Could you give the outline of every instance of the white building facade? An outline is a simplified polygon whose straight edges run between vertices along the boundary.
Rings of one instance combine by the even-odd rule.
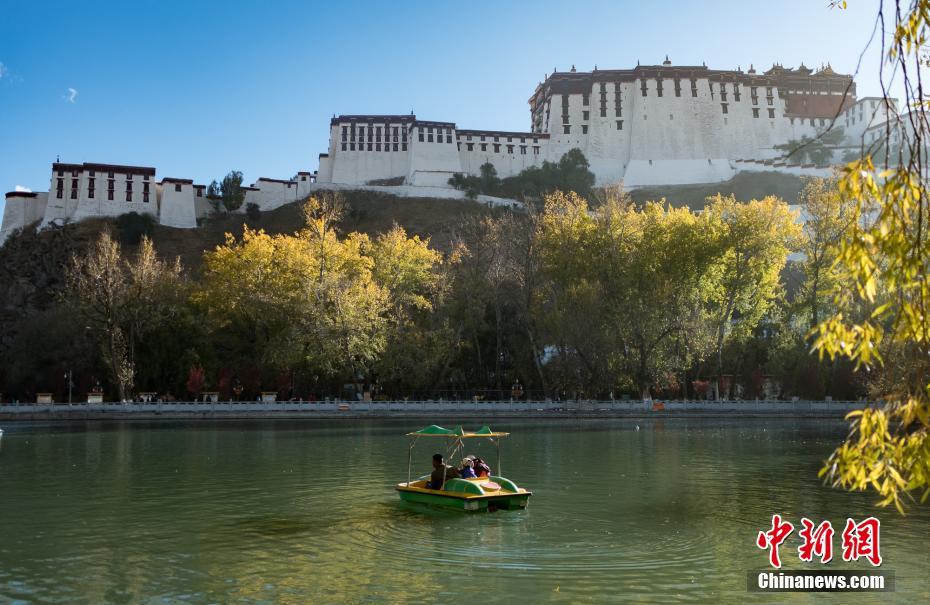
[[[554,72],[538,85],[530,99],[531,130],[520,132],[458,129],[455,123],[423,121],[412,115],[343,115],[332,118],[329,150],[320,156],[320,181],[353,185],[395,184],[445,186],[454,173],[478,174],[482,163],[492,163],[502,178],[547,161],[556,161],[574,147],[584,152],[599,185],[623,182],[628,187],[718,182],[732,178],[738,170],[734,160],[772,160],[783,154],[776,146],[824,132],[843,111],[855,104],[855,85],[850,76],[837,74],[828,66],[816,72],[804,66],[792,70],[777,64],[761,75],[754,70],[712,70],[704,66],[673,66],[668,59],[660,66],[638,66],[632,69]]]
[[[7,193],[0,233],[0,246],[15,231],[33,225],[40,229],[52,225],[59,225],[96,217],[114,217],[133,212],[150,216],[161,225],[176,228],[196,228],[198,220],[213,212],[205,185],[195,184],[192,180],[166,177],[156,182],[156,169],[151,167],[93,163],[74,164],[54,162],[48,192],[28,192],[16,191]],[[244,212],[248,204],[253,203],[261,210],[270,210],[307,197],[316,179],[316,173],[300,172],[290,180],[262,178],[250,186],[243,186],[245,200],[240,211]]]

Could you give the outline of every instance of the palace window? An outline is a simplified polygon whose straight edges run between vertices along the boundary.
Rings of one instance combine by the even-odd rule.
[[[590,101],[589,97],[589,93],[583,93],[583,105],[585,106],[589,106],[589,101]]]
[[[662,98],[663,94],[663,80],[660,78],[656,80],[657,86],[657,96]]]
[[[480,141],[482,142],[486,141],[486,139],[485,135],[481,135],[480,137]]]
[[[356,145],[353,141],[351,144],[350,142],[350,151],[355,151],[356,149]]]
[[[346,151],[347,149],[347,143],[343,142],[341,145],[341,149],[342,151]]]
[[[109,179],[113,179],[114,177],[114,173],[113,171],[109,171],[108,173],[108,177]]]
[[[566,134],[570,134],[571,130],[571,126],[566,124],[567,125],[563,125],[563,133]]]
[[[381,145],[380,143],[376,143],[375,146],[375,151],[381,152]]]
[[[474,145],[474,143],[466,143],[467,151],[473,151]]]
[[[740,91],[738,86],[740,86],[738,84],[734,84],[734,88],[733,92],[735,101],[738,102],[740,101]]]
[[[196,197],[203,197],[203,190],[201,187],[197,187],[196,190]]]
[[[521,155],[526,155],[527,147],[526,145],[521,145],[520,148]]]
[[[143,201],[144,203],[148,203],[149,201],[149,194],[146,192],[144,192],[143,195]]]
[[[427,132],[427,142],[434,142],[433,132],[431,127]]]
[[[402,150],[403,151],[407,151],[407,143],[405,142],[401,144]]]
[[[58,170],[57,172],[57,176],[62,177],[63,175],[63,170]]]
[[[771,87],[767,87],[766,90],[766,95],[769,97],[773,96],[773,88]]]
[[[63,196],[63,178],[58,178],[57,181],[57,198],[62,200]],[[63,174],[63,172],[59,170],[59,174]]]
[[[691,93],[692,97],[698,97],[697,82],[695,79],[691,79],[690,82]]]
[[[773,99],[772,97],[768,97],[767,100],[767,104],[769,105],[773,105]]]
[[[539,155],[539,150],[541,149],[537,146],[535,146],[533,147],[534,155]]]
[[[108,190],[108,199],[109,201],[113,201],[114,197],[114,191],[112,190]]]
[[[616,123],[616,129],[618,130],[622,130],[623,128],[623,120],[617,120]]]
[[[128,192],[132,192],[132,184],[131,182],[127,182],[126,187],[126,191]]]
[[[143,183],[143,191],[144,193],[148,193],[149,191],[149,183]]]
[[[720,88],[721,102],[726,103],[727,101],[727,96],[726,85],[725,83],[721,83]]]
[[[606,117],[606,107],[601,107],[600,110],[600,117]]]
[[[461,151],[461,142],[457,142],[457,150],[460,151]]]
[[[132,173],[127,173],[126,177],[127,181],[133,180],[132,179]]]
[[[499,143],[495,143],[494,146],[494,152],[496,153],[500,153],[500,145]]]
[[[810,126],[814,127],[815,125],[815,121],[812,117],[810,120]]]
[[[342,126],[341,129],[341,137],[342,141],[347,141],[348,135],[348,130],[347,126]]]
[[[369,142],[367,145],[367,149],[368,151],[372,151],[373,149],[373,144]]]
[[[681,82],[679,78],[675,78],[674,81],[674,88],[676,98],[681,96]]]
[[[481,143],[480,145],[482,153],[487,151],[487,143]]]
[[[769,118],[775,118],[775,111],[773,108],[769,108],[768,110],[768,114]]]
[[[754,108],[756,107],[752,108],[753,116],[755,118],[759,118],[759,108]]]
[[[588,132],[588,125],[582,125],[582,134],[587,134]]]
[[[507,153],[509,154],[513,154],[514,150],[514,145],[510,144],[508,145],[507,146]]]
[[[144,175],[143,178],[146,181],[150,180],[149,179],[149,175]]]
[[[424,142],[424,134],[421,128],[418,132],[418,138],[419,142]]]
[[[643,97],[647,97],[647,84],[645,79],[641,79],[641,93]]]
[[[493,140],[496,144],[500,140],[498,136],[494,136],[493,139]]]
[[[392,150],[395,152],[399,151],[398,150],[398,142],[397,144],[396,142],[392,144]]]
[[[727,114],[728,112],[728,107],[727,103],[721,103],[722,112],[723,114]]]
[[[132,192],[129,190],[127,190],[126,195],[126,202],[132,202]]]
[[[180,192],[182,191],[182,187],[181,184],[175,184],[175,190],[176,192]]]
[[[78,172],[77,170],[73,170],[72,173],[72,177],[76,177],[78,176]]]
[[[446,143],[452,144],[452,138],[451,134],[447,134],[446,139]]]
[[[583,119],[584,121],[588,121],[590,119],[589,114],[591,112],[587,111],[583,111]]]
[[[72,179],[71,188],[71,199],[77,199],[78,187],[78,180],[76,179]]]
[[[392,134],[393,140],[394,142],[398,142],[398,127],[392,127]]]

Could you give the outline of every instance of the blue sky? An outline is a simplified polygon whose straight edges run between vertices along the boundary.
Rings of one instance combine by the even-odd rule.
[[[558,2],[545,0],[496,2],[367,2],[229,1],[5,2],[0,7],[0,193],[18,186],[47,191],[51,161],[116,163],[155,166],[159,174],[207,182],[237,168],[249,183],[261,176],[287,178],[299,170],[316,170],[318,153],[327,149],[329,118],[335,113],[416,113],[420,118],[453,121],[463,128],[522,130],[530,127],[527,100],[538,82],[553,69],[623,68],[661,62],[667,54],[675,64],[701,64],[720,69],[806,64],[813,68],[829,61],[837,71],[852,72],[872,27],[877,0],[851,0],[848,11],[829,10],[827,0],[782,0],[775,2],[737,0]],[[878,53],[870,52],[857,80],[860,96],[877,94]]]

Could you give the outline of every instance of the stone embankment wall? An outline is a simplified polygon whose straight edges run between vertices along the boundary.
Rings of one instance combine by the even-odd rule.
[[[353,402],[335,401],[313,402],[247,402],[229,403],[179,402],[163,403],[47,404],[0,405],[0,421],[25,420],[142,419],[198,419],[399,417],[429,417],[461,416],[471,418],[503,417],[542,418],[583,416],[598,417],[770,417],[806,417],[842,419],[848,412],[871,404],[854,401],[653,401],[629,400],[621,401],[413,401]]]

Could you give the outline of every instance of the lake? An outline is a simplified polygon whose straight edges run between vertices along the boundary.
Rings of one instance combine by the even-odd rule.
[[[503,443],[503,474],[534,492],[527,509],[470,515],[401,504],[392,485],[406,479],[408,440],[402,435],[423,425],[414,421],[253,421],[132,423],[6,423],[0,445],[0,603],[433,603],[776,602],[928,602],[928,509],[914,509],[904,519],[892,510],[875,508],[872,494],[849,494],[822,486],[815,473],[846,430],[844,422],[781,419],[499,420],[490,426],[514,433]],[[746,572],[767,567],[767,554],[754,545],[757,531],[769,528],[772,513],[779,513],[800,528],[800,517],[834,522],[834,569],[871,569],[867,562],[843,563],[838,552],[845,518],[880,517],[883,569],[896,572],[896,593],[861,595],[760,594],[746,592]],[[796,531],[780,550],[787,569],[821,569],[820,565],[798,561]],[[438,444],[421,439],[415,452],[415,471],[426,474]],[[495,461],[494,447],[485,443],[468,450]]]

